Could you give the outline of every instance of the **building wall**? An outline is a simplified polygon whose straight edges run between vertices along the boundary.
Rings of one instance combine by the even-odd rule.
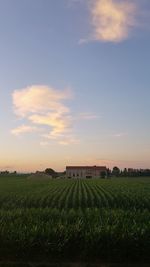
[[[101,177],[101,172],[106,172],[106,167],[99,167],[93,166],[95,167],[66,167],[66,177],[69,178],[97,178]]]

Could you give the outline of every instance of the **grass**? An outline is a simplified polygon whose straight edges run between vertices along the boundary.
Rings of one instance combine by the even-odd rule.
[[[62,259],[102,259],[110,261],[115,260],[120,261],[124,259],[129,260],[149,260],[150,234],[150,178],[120,178],[108,180],[99,179],[87,180],[86,179],[80,180],[42,180],[29,179],[25,176],[0,176],[0,258],[22,259],[39,258],[43,259],[47,258]]]

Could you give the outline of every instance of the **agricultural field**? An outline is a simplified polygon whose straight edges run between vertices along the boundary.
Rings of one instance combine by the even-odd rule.
[[[26,175],[17,176],[0,176],[0,259],[28,259],[32,258],[39,259],[71,259],[88,260],[98,259],[111,261],[132,260],[149,261],[150,235],[150,178],[113,178],[108,180],[102,179],[81,179],[76,180],[70,179],[52,179],[43,181],[34,179],[28,179]]]

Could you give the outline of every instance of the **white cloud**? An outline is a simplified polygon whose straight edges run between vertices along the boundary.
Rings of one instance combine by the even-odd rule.
[[[126,0],[93,0],[91,5],[90,8],[91,17],[91,21],[93,28],[93,34],[91,38],[93,40],[103,41],[110,42],[120,42],[128,38],[130,34],[131,29],[135,26],[136,26],[137,4],[133,3],[133,1]]]
[[[21,117],[25,117],[32,113],[34,114],[37,113],[44,113],[50,111],[56,111],[61,114],[69,112],[69,109],[61,102],[64,100],[71,98],[72,95],[70,90],[66,90],[62,91],[46,86],[34,85],[36,86],[32,86],[19,90],[15,90],[13,93],[13,100],[14,108],[16,115],[17,115]]]
[[[37,127],[26,125],[22,125],[16,128],[11,130],[11,133],[14,135],[18,136],[25,133],[30,133],[34,132],[38,130]]]
[[[25,124],[17,127],[10,132],[17,136],[26,133],[38,132],[41,139],[40,145],[45,146],[51,141],[55,141],[59,144],[63,145],[74,144],[79,144],[79,139],[74,135],[73,130],[74,125],[80,120],[92,120],[98,118],[95,114],[87,112],[72,115],[70,108],[66,105],[65,101],[71,99],[73,95],[70,90],[65,90],[61,91],[51,87],[36,85],[28,87],[14,91],[12,95],[14,112],[19,119],[18,121],[25,122]]]
[[[52,127],[51,135],[57,135],[66,132],[66,129],[68,132],[68,130],[71,126],[71,117],[68,115],[67,114],[65,115],[59,112],[55,111],[55,112],[45,114],[45,115],[34,114],[34,115],[29,116],[29,120],[33,123],[36,124],[47,125],[51,127]]]
[[[45,138],[50,139],[62,139],[64,135],[70,134],[71,124],[72,118],[70,110],[64,103],[64,101],[69,99],[73,96],[70,90],[65,90],[61,91],[47,86],[41,86],[37,85],[29,87],[19,90],[15,90],[12,95],[13,99],[14,112],[19,118],[28,120],[32,126],[23,125],[16,128],[11,131],[13,135],[19,135],[23,133],[27,133],[38,130],[40,126],[49,126],[49,128],[45,134],[42,134]],[[57,141],[60,143],[60,140]]]
[[[130,28],[135,25],[135,5],[132,3],[128,1],[121,1],[121,2],[114,0],[96,0],[95,4],[92,11],[93,19],[93,24],[95,28],[95,38],[98,40],[117,42],[121,41],[127,38],[128,38]]]

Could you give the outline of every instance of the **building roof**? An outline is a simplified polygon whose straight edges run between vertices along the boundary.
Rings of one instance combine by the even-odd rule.
[[[104,170],[105,171],[106,170],[106,166],[66,166],[66,169],[91,169]]]

